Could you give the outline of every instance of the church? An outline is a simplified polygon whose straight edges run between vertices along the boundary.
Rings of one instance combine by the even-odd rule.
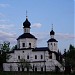
[[[26,19],[23,23],[23,29],[24,31],[22,35],[20,35],[17,39],[17,46],[14,50],[9,52],[8,55],[9,55],[12,57],[8,60],[6,60],[7,62],[3,64],[4,71],[27,71],[27,68],[23,68],[22,66],[22,68],[18,66],[18,62],[19,64],[23,62],[20,62],[20,59],[25,59],[27,62],[28,60],[33,69],[29,68],[29,71],[34,71],[32,70],[37,71],[55,71],[56,69],[60,69],[58,70],[63,71],[63,67],[59,60],[60,58],[59,59],[58,46],[58,41],[54,38],[55,34],[54,29],[53,31],[53,27],[50,32],[50,37],[48,41],[47,42],[47,47],[37,47],[37,40],[38,40],[34,35],[30,33],[31,23],[29,21],[27,16],[26,15]]]

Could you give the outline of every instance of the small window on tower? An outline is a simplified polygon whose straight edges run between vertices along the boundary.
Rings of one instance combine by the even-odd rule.
[[[25,31],[26,33],[26,29],[24,29]]]
[[[55,47],[55,42],[54,45]]]
[[[29,43],[29,48],[31,48],[31,43]]]
[[[49,53],[49,59],[52,59],[52,53]]]
[[[35,55],[35,59],[37,59],[37,55]]]
[[[52,46],[52,43],[51,44]]]
[[[25,43],[22,43],[22,47],[25,47]]]

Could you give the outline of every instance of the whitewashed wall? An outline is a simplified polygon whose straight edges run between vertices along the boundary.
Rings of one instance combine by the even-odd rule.
[[[29,43],[31,43],[31,48],[35,48],[36,47],[36,39],[32,38],[19,39],[18,42],[17,42],[18,44],[17,44],[18,45],[18,48],[22,49],[21,48],[29,48]],[[22,46],[22,43],[25,43],[25,47]],[[19,47],[20,46],[20,47]]]

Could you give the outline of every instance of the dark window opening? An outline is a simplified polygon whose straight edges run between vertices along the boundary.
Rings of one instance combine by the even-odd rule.
[[[35,67],[35,71],[37,71],[37,67]]]
[[[29,43],[29,48],[31,48],[31,43]]]
[[[55,42],[54,45],[55,47]]]
[[[41,59],[43,59],[43,55],[41,55]]]
[[[24,71],[24,68],[22,66],[22,71]]]
[[[35,59],[37,59],[37,55],[35,55]]]
[[[24,54],[24,51],[23,52]]]
[[[29,55],[27,55],[27,59],[29,59]]]
[[[20,67],[18,67],[18,71],[20,71]]]
[[[43,71],[43,67],[41,67],[41,71]]]
[[[52,43],[51,44],[52,46]]]
[[[18,59],[20,59],[20,56],[18,56]]]
[[[22,43],[22,46],[25,47],[25,43]]]
[[[29,71],[29,68],[27,68],[27,71]]]
[[[52,59],[52,53],[49,54],[49,59]]]

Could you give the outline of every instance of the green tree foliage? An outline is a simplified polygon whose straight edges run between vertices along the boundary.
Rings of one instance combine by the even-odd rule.
[[[16,45],[12,47],[11,50],[13,50],[17,49],[17,45]]]
[[[70,44],[69,49],[67,52],[64,52],[65,63],[67,63],[64,65],[68,66],[72,67],[70,68],[73,68],[71,69],[75,71],[75,47],[71,45]]]
[[[8,53],[10,49],[9,47],[10,43],[8,42],[9,43],[5,42],[4,42],[1,47],[0,54],[0,70],[3,70],[3,63],[6,62],[6,59],[9,59],[10,55],[7,55],[7,51]]]

